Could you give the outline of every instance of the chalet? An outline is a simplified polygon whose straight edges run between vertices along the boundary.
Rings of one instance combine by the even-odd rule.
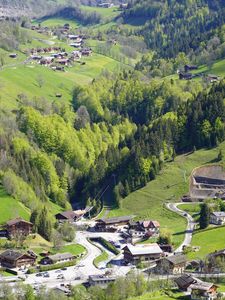
[[[21,218],[18,218],[11,220],[6,223],[6,229],[8,233],[8,236],[11,237],[16,236],[14,235],[20,234],[26,236],[32,233],[33,224],[30,222],[26,221]]]
[[[223,225],[225,222],[225,212],[212,212],[210,215],[210,223],[212,224],[219,225]]]
[[[17,58],[17,54],[15,53],[10,53],[9,56],[11,58]]]
[[[151,220],[147,221],[139,221],[135,222],[133,221],[129,222],[129,228],[128,232],[131,237],[133,238],[146,237],[150,237],[155,236],[159,234],[160,225],[158,221],[154,221]]]
[[[56,62],[57,63],[61,65],[68,66],[69,62],[69,59],[65,58],[61,59],[57,59]]]
[[[122,216],[118,217],[108,218],[103,218],[98,220],[96,226],[95,225],[96,229],[97,229],[101,231],[107,231],[111,228],[113,227],[116,228],[118,226],[122,226],[127,225],[132,218],[132,216]]]
[[[140,262],[145,262],[159,259],[163,256],[163,252],[157,243],[152,243],[154,244],[148,244],[138,245],[134,246],[130,244],[126,245],[123,249],[124,257],[124,261],[128,263],[131,263],[136,264]]]
[[[75,43],[71,43],[70,46],[76,48],[80,48],[81,46],[81,42],[73,42]]]
[[[196,283],[198,281],[195,278],[190,275],[186,274],[184,274],[179,277],[175,278],[174,280],[180,290],[184,291],[188,291],[187,290],[192,283]]]
[[[81,210],[71,211],[67,211],[61,212],[55,215],[55,218],[60,222],[68,221],[69,222],[74,222],[79,220],[87,213],[93,208],[89,207],[86,207],[85,209]]]
[[[44,57],[40,60],[40,64],[43,65],[50,65],[54,60],[54,58],[52,57]]]
[[[213,283],[205,282],[199,280],[195,283],[192,283],[189,287],[190,292],[191,290],[191,299],[194,300],[200,300],[198,299],[206,300],[210,300],[217,299],[217,292],[218,286]]]
[[[35,264],[36,258],[27,253],[22,254],[22,253],[12,250],[7,250],[0,254],[0,262],[2,267],[11,268],[15,268],[26,267],[31,266]]]
[[[58,253],[60,254],[50,255],[45,257],[41,259],[40,263],[44,265],[56,264],[57,263],[66,262],[74,260],[76,257],[73,255],[69,253]]]
[[[184,69],[186,73],[193,70],[197,70],[198,68],[198,66],[194,65],[186,65],[185,64]]]
[[[208,74],[206,77],[206,81],[211,82],[209,83],[213,83],[216,82],[220,80],[220,77],[216,75],[212,74]]]
[[[179,72],[179,79],[182,80],[190,80],[194,77],[193,76],[191,73]]]
[[[156,266],[157,273],[164,274],[180,274],[184,272],[186,265],[187,261],[185,256],[181,254],[176,254],[178,255],[173,255],[163,258],[157,262],[157,268]]]
[[[116,279],[117,278],[113,276],[101,275],[90,275],[88,281],[90,286],[95,286],[97,285],[103,287],[107,286],[108,284],[115,281]]]
[[[82,55],[85,56],[91,56],[92,54],[92,50],[90,49],[82,49],[81,52]]]
[[[67,36],[69,40],[77,40],[79,37],[79,35],[69,35]]]
[[[112,3],[100,3],[99,2],[98,7],[105,8],[110,8],[114,6],[114,4]]]

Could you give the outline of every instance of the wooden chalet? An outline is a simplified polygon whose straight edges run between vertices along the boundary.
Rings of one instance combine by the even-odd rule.
[[[193,76],[191,73],[179,72],[179,79],[182,80],[190,80],[194,77]]]
[[[198,66],[194,65],[188,65],[188,64],[184,66],[184,69],[186,73],[193,70],[197,70],[198,68]]]
[[[60,222],[64,222],[66,221],[71,222],[75,222],[79,220],[89,212],[91,211],[92,207],[86,207],[85,209],[72,211],[72,210],[61,212],[55,215],[55,218]]]
[[[184,274],[179,277],[175,278],[174,280],[180,290],[184,291],[188,291],[187,290],[191,284],[196,282],[196,280],[193,276],[186,274]]]
[[[127,263],[131,263],[136,264],[140,262],[146,262],[159,259],[164,255],[163,252],[157,243],[154,243],[150,244],[146,244],[138,245],[134,246],[130,244],[126,245],[123,249],[124,257],[124,261]]]
[[[2,267],[10,268],[14,268],[27,267],[34,265],[36,261],[36,257],[27,253],[22,253],[12,250],[7,250],[0,254],[0,262]]]
[[[191,292],[191,299],[194,300],[200,300],[198,299],[205,300],[212,300],[217,299],[217,292],[218,286],[213,283],[205,282],[199,280],[195,283],[192,283],[189,287],[189,288]]]
[[[177,255],[173,255],[166,257],[165,257],[158,261],[157,264],[156,269],[157,273],[164,274],[179,274],[183,273],[186,267],[187,260],[186,259],[185,255],[179,254],[175,254]]]
[[[111,229],[109,228],[116,228],[117,226],[121,226],[128,225],[132,218],[132,216],[119,216],[121,217],[105,218],[99,219],[96,224],[96,229],[102,231],[107,231]]]
[[[21,218],[17,218],[12,220],[11,220],[6,223],[6,228],[9,237],[12,237],[19,234],[26,236],[32,233],[33,224],[30,222],[26,221]]]

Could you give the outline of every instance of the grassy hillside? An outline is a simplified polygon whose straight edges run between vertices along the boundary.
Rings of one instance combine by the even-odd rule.
[[[200,247],[200,250],[196,252],[192,252],[188,254],[189,259],[201,258],[205,258],[207,254],[208,254],[217,250],[225,249],[224,248],[224,243],[225,227],[219,227],[217,228],[209,229],[204,231],[196,232],[193,236],[192,242],[192,246],[196,246]]]
[[[161,173],[156,178],[156,179],[148,183],[147,186],[137,191],[130,194],[129,196],[122,200],[122,204],[120,209],[114,209],[110,211],[108,216],[128,215],[130,214],[135,215],[139,219],[155,219],[161,222],[161,228],[167,228],[174,234],[173,239],[176,245],[183,239],[183,232],[186,225],[185,219],[167,210],[164,206],[166,202],[179,202],[182,195],[188,193],[189,187],[189,177],[193,169],[198,166],[211,163],[217,158],[218,152],[218,148],[208,150],[204,149],[191,154],[177,156],[174,162],[166,163]],[[220,145],[219,148],[225,150],[225,142]]]
[[[71,101],[72,91],[74,84],[82,84],[82,85],[90,83],[95,77],[99,76],[104,69],[114,71],[119,68],[119,62],[111,58],[98,54],[93,54],[93,56],[84,59],[86,63],[85,65],[75,64],[72,68],[68,67],[65,72],[55,72],[46,67],[37,65],[26,65],[20,64],[10,67],[6,67],[2,70],[0,70],[1,77],[0,82],[0,97],[4,102],[4,106],[11,108],[15,107],[17,95],[20,94],[24,94],[30,97],[43,97],[47,100],[54,101]],[[44,83],[42,87],[38,86],[37,79],[40,75],[43,79]],[[56,93],[62,93],[62,98],[59,100],[55,97]]]
[[[103,19],[103,20],[108,19],[112,19],[119,15],[122,12],[117,8],[119,7],[106,8],[96,7],[86,6],[82,5],[81,8],[83,11],[90,12],[95,12],[99,14],[100,14]]]
[[[4,189],[0,186],[0,224],[4,224],[7,221],[16,217],[20,217],[19,216],[25,219],[25,220],[29,220],[30,215],[30,211],[20,202],[7,194]]]
[[[45,20],[38,22],[40,21],[35,21],[33,22],[34,24],[41,23],[41,26],[54,27],[58,26],[62,26],[67,23],[68,25],[69,23],[72,28],[77,28],[79,27],[79,23],[75,20],[68,19],[62,18],[50,18]]]

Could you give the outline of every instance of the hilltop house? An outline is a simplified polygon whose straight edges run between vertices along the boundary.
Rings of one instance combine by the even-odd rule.
[[[212,212],[210,215],[210,223],[212,224],[219,225],[223,225],[225,222],[225,212]]]
[[[69,253],[58,253],[60,254],[50,255],[45,257],[41,259],[40,263],[44,265],[46,265],[58,263],[71,261],[75,259],[75,256]]]
[[[173,255],[163,258],[157,262],[156,271],[161,274],[176,274],[183,273],[185,269],[187,261],[185,255],[179,254],[175,255]]]
[[[22,253],[12,250],[7,250],[0,254],[0,262],[2,267],[11,268],[15,268],[26,267],[34,265],[36,260],[36,257],[27,253],[22,254]]]
[[[17,218],[12,220],[11,220],[6,223],[6,229],[9,237],[12,237],[19,234],[26,236],[32,233],[33,224],[30,222],[26,221],[21,218]]]
[[[131,263],[136,264],[140,262],[146,262],[159,259],[163,256],[163,252],[157,243],[154,243],[150,244],[146,244],[138,245],[134,246],[130,244],[126,245],[123,249],[124,257],[124,261],[127,263]]]

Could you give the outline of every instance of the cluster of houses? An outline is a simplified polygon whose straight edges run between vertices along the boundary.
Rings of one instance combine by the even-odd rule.
[[[29,250],[27,252],[23,252],[14,250],[7,250],[0,253],[0,263],[1,267],[11,269],[15,269],[26,268],[36,265],[38,256],[33,251]],[[0,232],[0,237],[6,237],[11,239],[16,238],[20,236],[26,237],[32,233],[33,228],[33,224],[21,218],[17,218],[8,221]],[[62,263],[75,260],[78,257],[69,253],[59,253],[51,255],[48,251],[47,253],[42,253],[43,258],[38,263],[44,265],[49,265],[53,264]],[[65,221],[76,221],[78,220],[90,211],[91,208],[87,208],[83,210],[71,211],[63,212],[56,215],[56,219],[60,222]]]
[[[106,218],[98,219],[94,228],[95,231],[106,232],[115,232],[120,229],[121,225],[122,226],[127,230],[123,232],[125,237],[129,237],[133,239],[132,240],[152,237],[156,237],[159,235],[160,225],[158,221],[151,220],[145,221],[133,221],[133,216],[119,216],[121,217]]]
[[[197,77],[205,77],[203,78],[207,81],[206,82],[212,83],[216,82],[220,80],[220,77],[216,75],[212,74],[205,74],[205,72],[196,73],[196,74],[190,72],[198,69],[198,66],[194,65],[185,65],[183,70],[179,70],[177,71],[180,80],[189,80],[193,79]]]
[[[31,49],[30,51],[31,55],[30,56],[30,60],[35,62],[41,65],[50,67],[53,71],[54,70],[64,71],[66,66],[72,65],[73,62],[80,62],[81,57],[84,56],[88,56],[92,55],[92,50],[89,48],[85,48],[80,50],[76,50],[71,52],[67,52],[63,49],[56,47],[48,47],[50,48],[45,48]],[[48,54],[48,56],[45,55]],[[57,51],[58,48],[58,53]]]

